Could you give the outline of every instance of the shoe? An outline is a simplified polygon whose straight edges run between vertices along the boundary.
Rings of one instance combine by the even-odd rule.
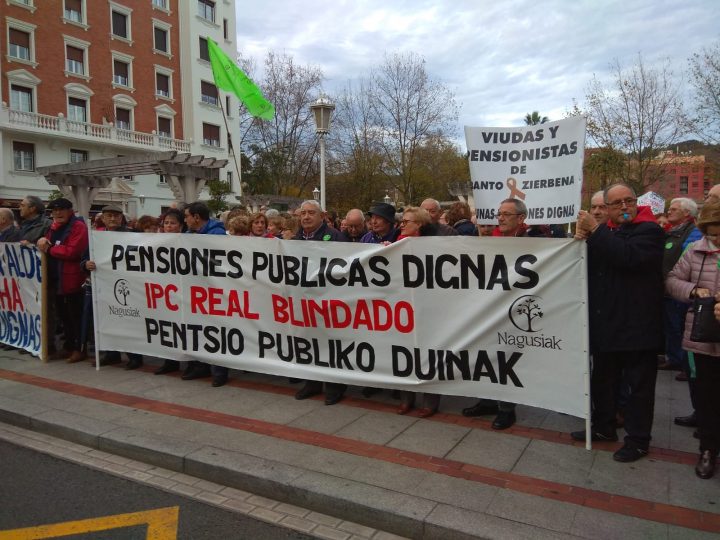
[[[206,368],[201,367],[186,371],[181,378],[184,381],[193,381],[196,379],[203,379],[211,375],[210,368],[204,367]]]
[[[67,363],[76,363],[85,360],[86,356],[87,356],[85,352],[81,351],[73,351],[69,357],[66,360]]]
[[[430,408],[424,407],[426,408],[421,408],[418,412],[418,416],[421,418],[428,418],[433,416],[437,411],[438,410]]]
[[[224,386],[228,381],[228,377],[224,377],[220,376],[222,377],[214,377],[211,386],[215,388]]]
[[[496,414],[498,414],[498,407],[497,402],[488,400],[481,400],[473,406],[466,408],[462,410],[462,415],[468,417],[472,417]]]
[[[330,395],[326,395],[325,401],[324,402],[326,406],[330,406],[336,404],[341,401],[344,397],[342,393],[338,394]]]
[[[381,388],[368,387],[364,387],[361,392],[361,393],[363,397],[368,398],[372,397],[372,396],[382,392]]]
[[[404,404],[401,404],[397,411],[398,416],[399,415],[405,415],[411,411],[412,407],[412,405],[406,403],[402,403]]]
[[[698,427],[697,417],[695,412],[687,416],[675,417],[674,422],[677,426],[689,427]]]
[[[177,371],[179,371],[179,366],[177,363],[173,363],[165,362],[161,367],[154,371],[154,375],[161,375]]]
[[[516,415],[514,411],[500,411],[497,415],[492,424],[492,428],[498,430],[503,430],[511,427],[515,423],[516,419]]]
[[[613,458],[615,461],[627,463],[636,461],[647,455],[647,450],[646,450],[625,445],[613,454]]]
[[[684,372],[680,372],[675,376],[675,380],[678,381],[682,382],[686,382],[688,381],[688,377],[686,373]]]
[[[143,361],[141,360],[129,360],[124,369],[127,370],[134,370],[139,368],[143,366]]]
[[[695,470],[697,476],[702,479],[709,479],[713,477],[715,470],[716,460],[718,452],[716,451],[705,450],[700,454]]]
[[[105,366],[120,363],[121,361],[120,353],[114,354],[105,353],[107,354],[102,355],[99,362],[99,366]]]
[[[312,390],[306,386],[301,389],[295,394],[295,400],[302,400],[307,399],[316,395],[320,394],[320,392]]]
[[[616,432],[606,434],[596,431],[591,431],[591,441],[596,442],[614,442],[618,441],[618,437]],[[584,442],[586,439],[586,433],[585,429],[580,431],[571,432],[571,438],[576,441]]]

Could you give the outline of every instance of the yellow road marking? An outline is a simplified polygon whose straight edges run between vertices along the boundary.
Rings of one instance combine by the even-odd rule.
[[[139,512],[122,514],[52,524],[4,531],[0,531],[0,540],[31,540],[53,538],[65,536],[147,524],[146,540],[176,540],[177,534],[179,507],[177,506]]]

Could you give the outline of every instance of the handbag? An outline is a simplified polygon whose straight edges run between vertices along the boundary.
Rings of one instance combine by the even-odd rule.
[[[694,298],[691,310],[693,311],[694,315],[690,336],[690,340],[694,342],[709,343],[716,343],[720,342],[720,324],[714,315],[715,299],[713,296],[702,298]],[[699,284],[700,278],[707,254],[704,255],[697,284]]]

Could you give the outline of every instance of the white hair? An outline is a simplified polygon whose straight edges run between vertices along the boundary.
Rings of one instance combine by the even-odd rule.
[[[696,218],[698,214],[698,210],[697,203],[693,200],[689,198],[682,197],[678,198],[671,199],[671,205],[677,202],[680,206],[680,208],[694,218]]]
[[[313,199],[309,199],[302,202],[301,207],[304,206],[309,205],[313,206],[318,210],[322,212],[322,210],[321,206],[319,202]]]

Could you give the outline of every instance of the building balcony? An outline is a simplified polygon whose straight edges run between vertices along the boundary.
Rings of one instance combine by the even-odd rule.
[[[66,139],[72,141],[109,145],[127,149],[170,150],[181,152],[191,152],[191,143],[188,141],[169,138],[161,134],[140,132],[116,127],[111,123],[105,124],[97,124],[68,120],[61,113],[57,116],[53,116],[9,109],[4,102],[0,110],[0,130]]]

